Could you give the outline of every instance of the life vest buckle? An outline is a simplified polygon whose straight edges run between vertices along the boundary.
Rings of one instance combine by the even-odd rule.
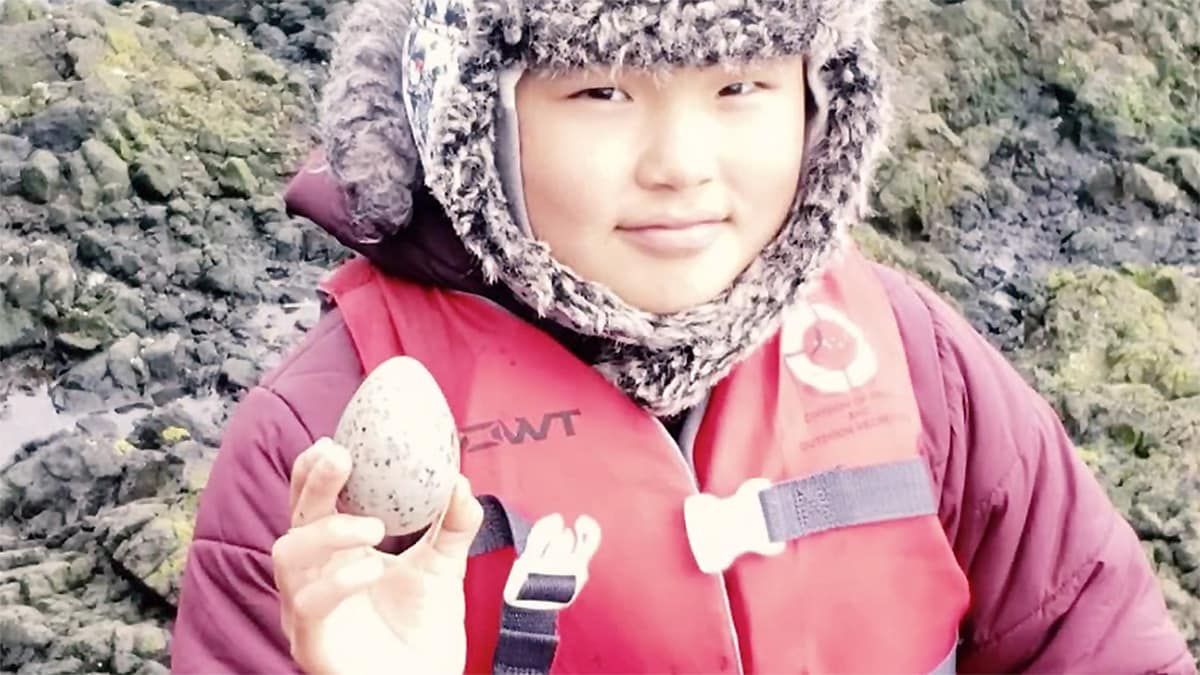
[[[760,494],[773,486],[767,478],[753,478],[743,483],[733,495],[725,498],[703,493],[690,496],[684,501],[684,518],[689,543],[699,568],[707,574],[719,573],[729,568],[738,557],[750,552],[766,556],[777,555],[785,550],[786,542],[776,542],[771,540]]]
[[[522,552],[514,562],[503,591],[504,602],[517,609],[558,611],[572,604],[579,595],[588,578],[588,566],[600,543],[600,528],[596,520],[587,515],[579,515],[573,529],[566,527],[562,514],[554,513],[539,519],[531,529]]]

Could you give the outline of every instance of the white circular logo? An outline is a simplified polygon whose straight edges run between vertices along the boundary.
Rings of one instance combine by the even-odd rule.
[[[845,393],[868,383],[878,371],[878,359],[861,328],[839,310],[829,305],[813,303],[804,303],[796,307],[790,316],[784,332],[783,357],[789,369],[797,379],[820,392],[828,394]]]

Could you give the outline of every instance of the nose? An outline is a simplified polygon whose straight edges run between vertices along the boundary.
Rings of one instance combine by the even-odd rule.
[[[715,179],[718,169],[719,129],[704,111],[677,108],[654,116],[652,123],[647,125],[641,151],[636,164],[636,180],[644,190],[685,190],[701,186]]]

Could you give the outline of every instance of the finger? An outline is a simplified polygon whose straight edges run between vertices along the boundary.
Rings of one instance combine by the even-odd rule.
[[[365,589],[382,577],[385,567],[381,556],[369,556],[346,564],[327,575],[322,576],[302,588],[296,595],[292,608],[294,617],[297,643],[305,640],[304,633],[313,629],[340,604],[349,597]]]
[[[452,571],[457,574],[465,571],[465,562],[483,519],[483,508],[473,494],[468,479],[460,475],[457,480],[442,526],[435,539],[425,547],[431,553],[423,558],[428,571],[439,573]]]
[[[375,546],[381,542],[385,533],[384,523],[379,518],[342,514],[335,514],[303,527],[293,529],[277,540],[271,555],[278,562],[295,566],[311,567],[322,564],[336,551],[354,547]]]
[[[276,585],[281,594],[290,597],[293,592],[302,585],[302,580],[307,572],[325,565],[339,552],[378,545],[384,537],[384,525],[379,519],[342,514],[336,514],[303,527],[293,529],[276,541],[272,549],[272,559]]]
[[[313,466],[323,454],[327,445],[332,442],[328,437],[322,437],[297,457],[293,465],[290,478],[289,505],[289,514],[294,514],[296,505],[302,488],[307,480]]]
[[[338,495],[349,476],[352,468],[352,461],[346,449],[331,441],[322,446],[321,454],[314,463],[302,487],[292,514],[293,527],[302,527],[319,519],[335,514]]]

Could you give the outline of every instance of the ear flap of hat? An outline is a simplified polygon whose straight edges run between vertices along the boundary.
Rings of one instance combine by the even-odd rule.
[[[420,189],[423,181],[419,155],[410,127],[403,99],[404,41],[412,13],[411,0],[360,0],[350,10],[336,37],[336,44],[320,106],[321,133],[331,170],[345,193],[355,236],[364,242],[378,241],[408,224],[412,216],[414,190]]]

